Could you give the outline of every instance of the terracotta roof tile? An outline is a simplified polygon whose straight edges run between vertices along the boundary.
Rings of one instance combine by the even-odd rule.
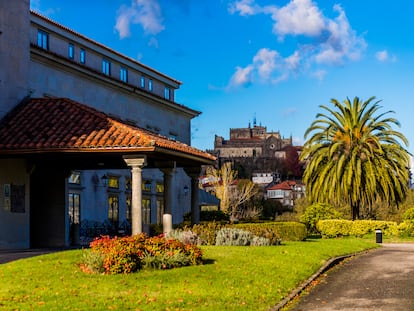
[[[296,182],[292,181],[284,181],[282,182],[274,185],[267,189],[270,190],[292,190],[292,187],[296,185]]]
[[[123,150],[128,151],[145,147],[150,147],[166,149],[203,158],[205,160],[215,160],[214,156],[180,142],[171,140],[166,137],[152,133],[139,127],[126,124],[106,114],[95,109],[66,98],[33,98],[19,105],[0,121],[0,153],[14,151],[18,152],[37,151],[47,152],[59,149],[71,151],[93,150]]]

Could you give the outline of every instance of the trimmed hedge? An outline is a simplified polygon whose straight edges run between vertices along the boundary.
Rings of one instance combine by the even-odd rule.
[[[354,236],[361,237],[367,234],[375,232],[376,229],[381,229],[385,236],[399,236],[399,225],[395,222],[387,221],[365,220],[357,220],[353,221],[349,220],[343,220],[333,219],[331,220],[322,220],[318,221],[317,225],[317,229],[321,234],[324,237],[330,238],[334,237],[347,236]]]
[[[218,231],[223,228],[236,228],[245,230],[251,232],[254,236],[267,239],[269,240],[271,245],[278,245],[282,241],[301,241],[306,239],[307,235],[306,225],[296,222],[275,222],[253,223],[226,224],[215,222],[205,222],[207,223],[196,224],[191,227],[186,225],[182,230],[190,230],[198,236],[200,244],[205,245],[216,245],[216,236]]]
[[[230,225],[232,226],[246,230],[251,232],[255,235],[261,237],[268,238],[273,246],[279,244],[281,240],[286,241],[301,241],[306,239],[307,235],[307,230],[305,225],[301,223],[295,222],[267,222],[263,223],[247,223]]]

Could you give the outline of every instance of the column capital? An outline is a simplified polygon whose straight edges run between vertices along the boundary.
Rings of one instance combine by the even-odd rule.
[[[141,168],[145,166],[147,162],[146,160],[146,156],[145,155],[143,156],[123,156],[123,158],[127,165],[131,167],[137,167]]]

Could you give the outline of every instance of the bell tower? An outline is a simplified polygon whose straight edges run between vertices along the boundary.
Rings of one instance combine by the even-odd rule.
[[[30,60],[30,0],[0,0],[0,119],[2,118],[28,94],[28,83]]]

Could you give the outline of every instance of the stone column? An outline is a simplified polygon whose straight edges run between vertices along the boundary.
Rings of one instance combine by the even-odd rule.
[[[164,204],[163,227],[163,231],[165,234],[169,233],[172,229],[172,209],[174,197],[173,194],[173,178],[175,173],[175,169],[174,167],[172,168],[164,168],[160,170],[164,173]]]
[[[200,216],[199,195],[199,178],[201,170],[201,167],[196,167],[192,168],[184,168],[184,169],[186,173],[191,179],[191,222],[192,224],[196,224],[200,222]]]
[[[144,156],[136,157],[124,157],[124,160],[131,169],[132,175],[132,197],[131,203],[132,235],[136,235],[142,233],[142,169],[146,164],[146,157]]]

